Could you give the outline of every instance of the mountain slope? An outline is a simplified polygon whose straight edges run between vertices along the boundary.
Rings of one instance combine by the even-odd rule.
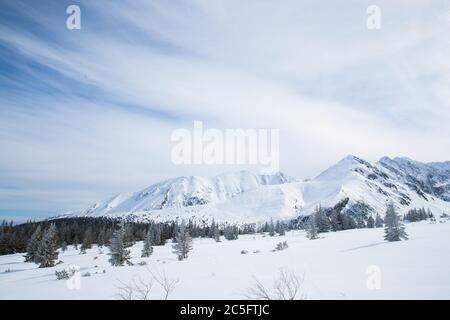
[[[257,175],[247,171],[219,175],[211,179],[191,176],[174,178],[154,184],[138,192],[118,195],[95,204],[88,209],[62,216],[107,216],[142,221],[169,221],[187,218],[206,223],[213,218],[217,221],[238,223],[261,222],[272,219],[294,219],[299,216],[308,215],[318,204],[328,208],[335,207],[351,215],[361,214],[365,217],[379,213],[383,215],[388,203],[393,203],[402,214],[412,208],[425,207],[437,214],[450,211],[450,162],[425,164],[405,158],[384,158],[374,164],[354,156],[347,156],[336,164],[323,172],[312,180],[298,181],[282,173],[271,175]]]

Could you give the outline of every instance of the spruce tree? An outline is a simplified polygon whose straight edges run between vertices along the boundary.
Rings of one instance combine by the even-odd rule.
[[[130,258],[130,251],[124,247],[125,228],[124,223],[121,223],[118,229],[114,231],[112,238],[111,238],[109,247],[110,253],[109,252],[110,257],[109,261],[112,266],[123,266],[125,262],[129,265],[132,265]]]
[[[284,222],[281,222],[277,221],[276,227],[276,231],[280,236],[284,236],[285,234],[286,228]]]
[[[315,210],[315,218],[317,230],[318,233],[326,232],[330,231],[331,227],[331,225],[330,221],[325,212],[320,205]]]
[[[376,228],[380,228],[384,226],[383,225],[384,222],[380,215],[377,213],[375,220],[375,226]]]
[[[179,228],[179,227],[177,223],[174,223],[172,235],[172,243],[176,243],[177,240],[176,239],[178,234]],[[152,238],[154,238],[154,234],[152,232]]]
[[[396,212],[393,204],[389,204],[386,212],[385,219],[385,235],[384,239],[388,241],[401,241],[401,239],[407,240],[408,236],[406,232],[403,224],[400,220],[400,216]]]
[[[86,250],[92,248],[93,240],[93,232],[91,228],[89,227],[85,231],[81,247],[81,250],[85,253]]]
[[[164,245],[164,241],[162,239],[162,233],[161,226],[160,224],[156,224],[155,227],[154,239],[153,244],[157,246],[162,245]]]
[[[188,258],[188,254],[192,249],[193,248],[192,244],[192,240],[188,230],[187,229],[185,223],[185,221],[183,220],[180,227],[177,237],[177,241],[173,246],[174,251],[173,251],[177,256],[180,261],[185,259]]]
[[[220,231],[218,225],[217,227],[217,223],[214,228],[214,238],[216,242],[220,242],[221,241],[220,238]]]
[[[152,245],[153,237],[152,233],[149,227],[149,229],[144,240],[144,246],[143,248],[141,257],[148,257],[153,253],[153,249]]]
[[[213,218],[211,225],[209,229],[208,236],[211,238],[215,238],[215,234],[216,224],[214,219]]]
[[[308,239],[313,240],[318,238],[318,229],[316,223],[317,223],[316,219],[317,217],[317,213],[315,210],[309,217],[307,223],[307,233],[306,235]]]
[[[333,211],[333,212],[330,217],[330,222],[332,231],[336,231],[343,230],[341,215],[341,213],[337,211]]]
[[[275,237],[275,229],[274,224],[272,218],[269,225],[269,236],[273,237],[274,235]]]
[[[224,235],[225,239],[230,240],[234,240],[238,239],[238,235],[239,231],[237,228],[238,227],[227,225],[224,229]]]
[[[133,226],[130,224],[124,224],[124,232],[123,243],[125,248],[132,247],[134,244],[134,237]]]
[[[372,216],[369,216],[368,220],[367,221],[367,228],[374,228],[375,226],[375,221]]]
[[[27,243],[26,253],[25,258],[25,262],[36,262],[37,260],[37,253],[40,241],[41,241],[43,234],[41,226],[39,224],[31,236]]]
[[[57,231],[54,223],[53,222],[45,232],[38,246],[37,255],[35,261],[39,264],[39,268],[53,267],[58,257]]]

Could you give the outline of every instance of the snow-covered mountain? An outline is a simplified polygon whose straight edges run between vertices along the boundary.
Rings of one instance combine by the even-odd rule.
[[[96,217],[105,216],[140,221],[169,221],[187,218],[207,222],[213,218],[217,221],[238,223],[261,222],[271,219],[292,219],[309,214],[319,204],[323,207],[341,210],[352,215],[362,214],[366,216],[378,213],[383,215],[387,205],[390,201],[403,213],[412,208],[425,207],[438,214],[450,211],[450,162],[425,164],[405,158],[384,158],[374,164],[354,156],[348,156],[313,179],[304,181],[294,179],[282,173],[271,175],[257,175],[247,171],[220,175],[210,179],[192,176],[171,179],[154,184],[138,192],[121,194],[97,203],[84,210],[59,216],[85,216]]]

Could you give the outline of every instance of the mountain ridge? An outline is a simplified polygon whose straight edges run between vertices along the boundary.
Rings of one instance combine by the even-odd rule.
[[[155,183],[137,192],[119,194],[96,203],[84,210],[62,215],[58,217],[106,217],[119,218],[137,221],[172,221],[182,219],[192,219],[205,222],[214,219],[222,222],[245,223],[257,223],[273,219],[286,220],[308,215],[318,205],[331,208],[339,204],[346,203],[341,210],[352,215],[361,214],[365,217],[378,213],[383,215],[388,203],[393,203],[402,214],[415,207],[425,207],[437,213],[450,212],[450,162],[423,163],[404,157],[389,158],[385,157],[374,163],[352,155],[348,155],[312,179],[304,180],[295,179],[281,172],[270,175],[260,175],[247,171],[243,171],[221,174],[209,179],[196,176],[182,176]]]

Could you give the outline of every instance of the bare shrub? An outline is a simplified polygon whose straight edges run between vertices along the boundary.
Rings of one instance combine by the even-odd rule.
[[[163,269],[162,273],[156,272],[156,274],[152,273],[149,269],[147,269],[150,273],[155,281],[163,288],[164,294],[163,300],[167,300],[170,294],[172,293],[176,286],[179,281],[179,279],[170,279],[167,275]]]
[[[138,280],[134,279],[128,284],[124,284],[126,283],[121,282],[122,286],[119,286],[119,297],[123,300],[149,300],[150,293],[153,286],[153,282],[151,280],[146,282],[140,279]]]
[[[119,285],[119,297],[123,300],[150,300],[150,294],[155,282],[161,287],[163,291],[163,295],[161,299],[167,300],[179,281],[179,279],[172,279],[168,277],[165,271],[153,273],[148,267],[147,269],[151,275],[150,280],[134,279],[130,283],[126,284],[122,282],[120,287]]]
[[[248,299],[257,300],[287,300],[304,299],[304,296],[299,294],[299,291],[302,285],[304,280],[304,276],[299,277],[292,271],[288,271],[284,269],[280,269],[279,275],[275,280],[272,288],[266,288],[254,275],[253,278],[255,282],[253,286],[247,289],[245,295]]]

